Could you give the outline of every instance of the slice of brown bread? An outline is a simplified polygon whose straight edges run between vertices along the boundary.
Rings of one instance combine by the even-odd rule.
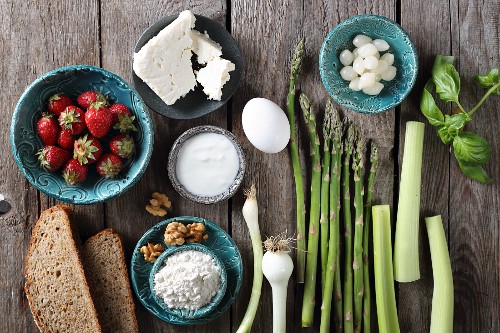
[[[136,333],[139,331],[136,317],[135,310],[122,243],[118,234],[113,229],[109,228],[100,232],[86,241],[83,246],[82,253],[82,259],[91,293],[93,297],[102,327],[103,332],[110,333]]]
[[[72,228],[68,215],[69,207],[59,205],[43,211],[33,230],[27,256],[25,269],[26,279],[25,290],[34,319],[41,332],[45,333],[52,332],[79,332],[100,333],[101,329],[92,299],[89,291],[77,248],[79,240]]]

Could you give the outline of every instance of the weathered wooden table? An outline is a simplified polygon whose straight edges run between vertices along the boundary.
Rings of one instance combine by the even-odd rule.
[[[135,186],[122,196],[104,204],[74,207],[82,239],[106,227],[113,227],[123,236],[129,258],[136,242],[145,231],[159,221],[145,212],[144,204],[152,191],[166,192],[173,200],[173,216],[186,214],[199,216],[215,221],[233,236],[243,256],[245,273],[241,291],[233,307],[214,322],[197,327],[178,327],[167,324],[151,315],[138,303],[137,311],[141,332],[232,332],[238,327],[248,302],[251,287],[252,256],[250,239],[241,215],[243,196],[240,190],[232,200],[210,206],[192,203],[180,198],[170,184],[165,172],[169,149],[177,136],[194,125],[209,124],[230,129],[243,143],[249,161],[244,185],[255,182],[258,188],[262,235],[275,234],[285,230],[295,230],[294,184],[287,151],[268,156],[254,149],[242,133],[241,110],[250,97],[266,97],[285,107],[291,52],[300,35],[306,37],[307,57],[299,89],[310,95],[317,107],[324,104],[327,94],[321,83],[317,64],[318,54],[323,38],[339,22],[353,15],[368,13],[384,15],[400,23],[416,44],[420,60],[420,71],[417,84],[409,98],[400,107],[377,116],[360,115],[347,110],[341,111],[362,128],[365,137],[374,139],[380,146],[381,164],[376,183],[375,203],[395,204],[405,121],[413,120],[425,121],[419,110],[419,98],[435,54],[450,54],[457,57],[457,67],[463,78],[463,104],[469,106],[479,98],[479,90],[471,80],[472,76],[500,65],[500,0],[408,1],[327,1],[315,0],[293,1],[220,0],[160,1],[139,0],[41,1],[0,0],[0,48],[3,59],[0,65],[0,85],[2,89],[2,110],[0,120],[0,191],[13,206],[9,212],[0,216],[0,333],[37,332],[23,292],[24,278],[24,259],[32,228],[41,210],[55,204],[54,200],[36,191],[21,174],[10,151],[8,130],[13,109],[25,87],[39,75],[57,67],[73,64],[91,64],[110,70],[130,81],[132,52],[135,42],[146,28],[161,17],[186,9],[213,18],[226,25],[238,43],[246,63],[244,77],[236,93],[227,106],[207,116],[191,121],[171,120],[151,112],[154,119],[155,145],[152,159],[146,172]],[[487,102],[468,127],[485,137],[492,145],[492,161],[485,167],[496,182],[491,185],[483,185],[470,181],[462,175],[448,147],[444,146],[429,125],[426,129],[422,191],[422,215],[442,214],[447,234],[455,287],[455,332],[500,332],[500,235],[499,230],[500,134],[500,103],[497,97]],[[402,332],[427,332],[429,328],[433,282],[427,235],[421,223],[421,281],[397,285],[398,310]],[[290,332],[300,332],[301,288],[292,276],[288,296],[288,327]],[[265,281],[260,306],[253,328],[253,332],[271,332],[271,297],[269,284]]]

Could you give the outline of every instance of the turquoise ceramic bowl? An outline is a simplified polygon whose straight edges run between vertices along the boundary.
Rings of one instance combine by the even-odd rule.
[[[147,231],[137,243],[132,254],[130,269],[130,274],[132,287],[140,303],[151,313],[157,317],[169,323],[177,325],[196,325],[206,323],[211,321],[218,317],[228,310],[235,300],[241,287],[243,270],[241,257],[238,249],[233,239],[222,229],[213,222],[198,217],[182,216],[163,221],[157,224]],[[210,312],[204,316],[197,318],[183,318],[166,311],[155,299],[150,284],[150,275],[154,265],[146,261],[140,252],[140,248],[149,242],[156,244],[160,243],[164,245],[164,234],[167,224],[175,221],[187,224],[197,222],[204,224],[206,229],[205,233],[208,234],[208,238],[200,243],[213,252],[221,261],[225,268],[227,285],[225,294],[219,304]]]
[[[418,60],[416,48],[406,32],[395,22],[385,17],[374,15],[360,15],[349,18],[338,25],[327,35],[320,50],[319,63],[320,73],[323,83],[331,96],[337,103],[349,109],[360,113],[373,114],[384,112],[400,104],[408,95],[415,83],[418,70]],[[383,82],[385,86],[378,96],[366,95],[361,91],[355,92],[348,87],[349,82],[344,80],[339,74],[343,66],[340,62],[339,55],[343,50],[348,49],[352,51],[355,47],[351,42],[357,34],[363,34],[375,39],[383,39],[388,42],[391,48],[387,51],[395,55],[394,65],[397,69],[396,78],[389,82]]]
[[[117,75],[97,67],[85,65],[75,65],[56,69],[41,76],[31,83],[22,95],[13,113],[10,131],[11,147],[16,161],[21,171],[31,184],[44,193],[61,201],[74,204],[92,204],[108,200],[123,193],[136,183],[147,167],[151,156],[153,145],[153,132],[152,123],[147,107],[138,94],[128,83]],[[67,186],[60,172],[50,173],[39,168],[36,152],[44,146],[35,131],[37,121],[46,107],[49,97],[56,93],[65,93],[74,101],[80,93],[89,90],[97,90],[107,97],[110,102],[118,102],[126,105],[134,113],[139,131],[132,133],[137,148],[134,156],[125,162],[124,169],[116,179],[105,179],[100,177],[95,170],[89,171],[88,179],[84,183],[73,186]],[[107,146],[107,142],[104,137],[103,146]]]
[[[151,290],[153,290],[153,296],[158,304],[168,313],[183,319],[195,319],[203,317],[209,314],[219,305],[225,294],[227,286],[227,280],[225,267],[221,260],[208,248],[200,244],[190,243],[192,244],[186,244],[179,246],[171,247],[164,251],[158,258],[151,269],[149,281]],[[191,250],[198,251],[208,255],[214,259],[216,265],[220,271],[220,286],[218,292],[216,293],[208,304],[196,310],[182,309],[173,309],[168,307],[164,302],[154,291],[154,286],[155,284],[154,279],[157,272],[165,266],[165,261],[171,256],[177,253]]]

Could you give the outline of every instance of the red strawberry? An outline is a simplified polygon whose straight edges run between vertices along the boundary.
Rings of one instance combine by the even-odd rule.
[[[68,185],[73,185],[84,182],[86,180],[88,172],[88,165],[81,165],[78,160],[73,158],[68,161],[63,170],[63,176],[66,181]]]
[[[81,133],[85,130],[86,126],[84,119],[86,114],[79,108],[75,106],[68,106],[59,116],[59,122],[61,129],[66,130],[70,130],[72,135],[77,135]]]
[[[71,130],[60,130],[57,139],[57,144],[61,147],[67,149],[73,149],[74,145],[74,141],[75,141],[71,133]]]
[[[94,91],[86,91],[78,96],[77,101],[78,105],[85,109],[86,109],[93,103],[100,102],[104,104],[105,106],[107,103],[107,101],[105,97],[101,93]]]
[[[74,142],[74,153],[73,158],[77,159],[80,164],[91,164],[96,162],[101,156],[103,151],[102,146],[99,141],[91,136],[86,135],[80,138]]]
[[[49,172],[53,172],[57,170],[61,167],[69,160],[71,156],[70,152],[59,147],[50,145],[39,150],[37,154],[40,165],[41,168]]]
[[[132,114],[128,107],[123,104],[117,103],[115,103],[109,107],[109,111],[113,114],[113,124],[114,124],[118,123],[119,119],[118,120],[118,115],[127,116],[132,116]]]
[[[107,178],[112,178],[116,177],[123,168],[123,163],[120,157],[112,153],[108,153],[103,155],[97,163],[96,167],[98,172],[102,177]]]
[[[49,98],[48,107],[49,111],[57,115],[64,111],[66,107],[67,107],[74,104],[73,103],[69,97],[65,95],[61,94],[55,94]]]
[[[101,138],[105,136],[108,132],[111,126],[112,122],[112,115],[108,108],[102,103],[97,102],[92,104],[87,110],[85,114],[85,122],[90,132],[93,136],[97,138]]]
[[[123,158],[130,158],[133,154],[135,150],[135,145],[134,141],[130,135],[121,133],[117,135],[110,140],[109,145],[111,152]]]
[[[41,118],[37,121],[36,130],[41,139],[45,145],[53,145],[57,142],[57,138],[59,130],[59,126],[57,120],[53,118],[51,114],[43,114]]]

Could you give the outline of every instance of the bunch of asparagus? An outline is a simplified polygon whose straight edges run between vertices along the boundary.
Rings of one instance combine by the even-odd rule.
[[[322,132],[323,144],[318,133],[315,116],[310,100],[302,93],[299,99],[310,141],[311,185],[308,234],[306,239],[304,188],[298,151],[294,109],[295,86],[304,52],[304,43],[302,39],[297,46],[292,63],[292,71],[288,102],[288,114],[291,125],[291,153],[296,185],[297,202],[298,276],[299,282],[305,282],[302,312],[302,327],[310,327],[313,323],[317,280],[320,279],[322,300],[320,332],[330,332],[331,313],[334,312],[335,332],[361,332],[362,326],[365,333],[370,331],[370,294],[369,250],[368,245],[371,215],[371,201],[378,157],[376,144],[371,143],[370,165],[366,196],[364,198],[363,175],[364,160],[363,155],[363,141],[360,130],[353,124],[348,125],[342,122],[330,99],[326,103]],[[354,215],[351,214],[351,196],[353,192],[353,197]],[[341,233],[345,236],[341,252]],[[344,224],[340,225],[341,211]],[[318,268],[318,256],[320,256],[320,268]],[[343,262],[344,269],[340,270]]]

